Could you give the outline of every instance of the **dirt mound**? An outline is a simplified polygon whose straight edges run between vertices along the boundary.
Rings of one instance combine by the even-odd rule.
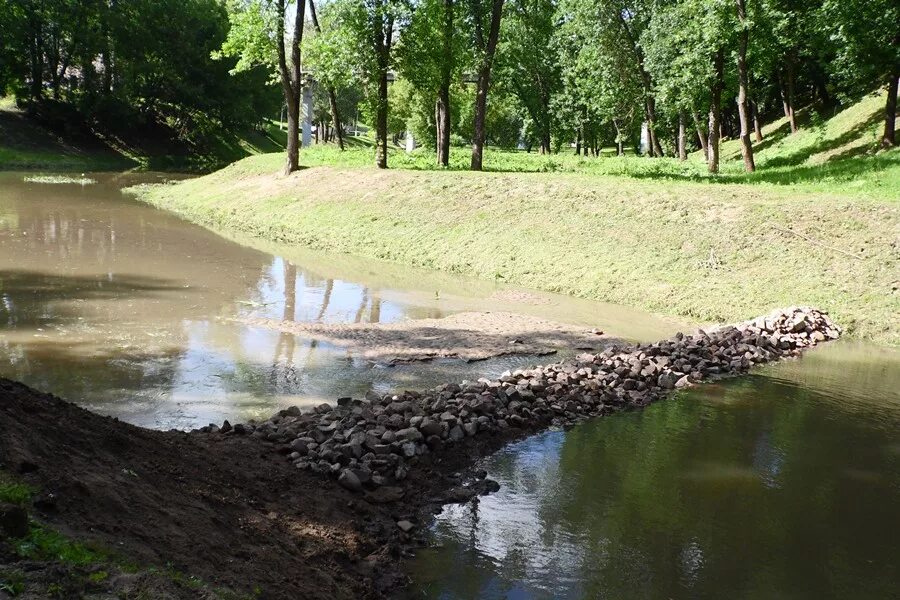
[[[348,506],[352,495],[320,477],[301,472],[250,437],[221,438],[145,430],[95,414],[8,380],[0,380],[0,468],[40,490],[35,516],[63,534],[94,543],[130,561],[189,574],[214,587],[265,598],[356,598],[377,596],[372,583],[383,571],[375,562],[360,560],[380,548],[387,538],[378,539],[389,520],[386,512],[358,501]]]

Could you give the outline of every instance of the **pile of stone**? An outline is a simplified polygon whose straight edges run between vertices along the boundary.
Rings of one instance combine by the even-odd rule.
[[[496,380],[480,379],[476,382],[443,385],[429,391],[380,396],[369,392],[364,399],[339,398],[336,406],[324,403],[305,413],[294,407],[281,411],[266,422],[238,425],[208,426],[202,430],[232,434],[249,434],[274,443],[298,468],[334,475],[344,487],[358,492],[404,479],[411,468],[432,455],[447,451],[475,436],[489,436],[515,429],[530,431],[553,425],[567,425],[585,418],[649,404],[672,391],[704,380],[742,374],[755,365],[795,355],[821,342],[838,338],[841,332],[823,311],[805,307],[790,307],[750,321],[689,335],[677,334],[672,338],[652,344],[625,348],[613,347],[599,354],[583,354],[570,361],[508,372]]]

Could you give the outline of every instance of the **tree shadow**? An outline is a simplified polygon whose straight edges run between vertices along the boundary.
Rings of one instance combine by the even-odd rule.
[[[873,112],[867,117],[839,136],[831,138],[824,138],[797,151],[783,156],[771,159],[765,162],[765,167],[788,167],[800,165],[814,155],[836,149],[862,137],[864,133],[881,120],[882,114],[880,109]],[[813,126],[811,133],[814,135],[825,128],[825,124]],[[758,151],[759,147],[753,148]]]

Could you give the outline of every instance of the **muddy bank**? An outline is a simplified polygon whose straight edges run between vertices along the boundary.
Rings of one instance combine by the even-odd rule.
[[[446,385],[431,391],[361,399],[340,398],[338,406],[322,405],[308,413],[289,408],[265,422],[207,427],[195,433],[149,431],[99,416],[15,383],[0,379],[0,467],[41,492],[29,508],[35,518],[76,538],[93,542],[158,574],[160,565],[199,578],[210,594],[215,590],[264,598],[360,598],[395,597],[405,582],[398,561],[417,543],[432,511],[445,502],[462,502],[497,488],[482,474],[468,471],[473,462],[510,441],[550,426],[565,426],[583,418],[640,407],[665,396],[670,390],[703,380],[745,372],[755,364],[799,354],[804,349],[840,335],[826,315],[812,309],[789,309],[741,324],[647,345],[579,356],[578,360],[509,373],[499,380]],[[222,597],[171,586],[162,597]],[[5,569],[19,564],[5,543],[0,554]]]
[[[306,323],[260,318],[238,319],[242,323],[315,338],[347,349],[373,361],[393,363],[427,360],[438,358],[456,358],[473,361],[508,355],[549,355],[561,350],[595,350],[609,347],[618,340],[604,336],[602,331],[569,325],[525,315],[505,312],[464,312],[441,318],[416,319],[392,323],[360,323],[340,324]]]

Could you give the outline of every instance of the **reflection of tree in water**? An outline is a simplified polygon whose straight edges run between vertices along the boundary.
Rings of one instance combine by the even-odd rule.
[[[439,540],[475,538],[431,559],[452,571],[453,577],[442,577],[428,589],[453,591],[447,597],[466,597],[456,577],[476,563],[492,573],[480,580],[485,586],[492,576],[511,585],[540,583],[556,590],[555,597],[734,597],[738,596],[889,597],[900,573],[896,562],[886,558],[900,555],[900,542],[886,532],[900,528],[900,475],[895,464],[900,411],[894,410],[892,421],[877,426],[855,406],[835,411],[834,398],[758,375],[721,384],[701,386],[638,413],[620,414],[581,425],[565,434],[544,434],[495,456],[487,470],[504,485],[499,494],[481,501],[477,531],[464,515],[453,512],[438,524]],[[554,435],[563,438],[552,468],[536,457],[535,450],[547,451]],[[444,562],[449,553],[470,564],[456,568]],[[868,375],[851,372],[849,379],[865,380]],[[526,549],[524,566],[519,552]]]

